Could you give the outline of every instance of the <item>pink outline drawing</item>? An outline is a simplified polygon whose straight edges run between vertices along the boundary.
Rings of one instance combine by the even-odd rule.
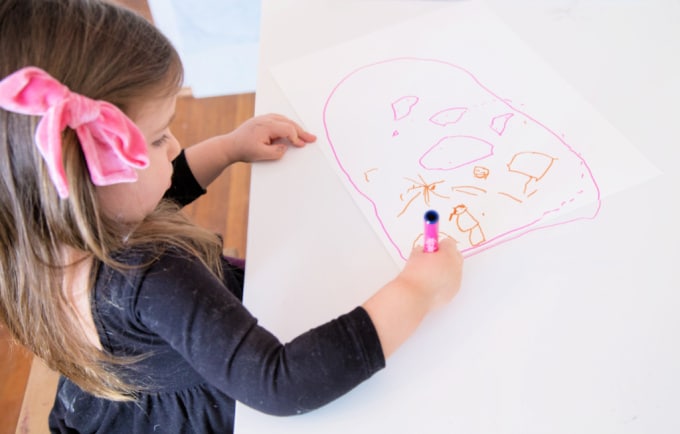
[[[455,107],[451,108],[445,109],[434,114],[429,120],[434,124],[445,127],[445,126],[459,122],[468,109],[464,107]]]
[[[355,69],[340,80],[330,93],[323,107],[324,130],[333,158],[353,190],[370,204],[375,222],[398,256],[405,260],[414,243],[421,237],[419,223],[426,208],[437,209],[444,218],[440,222],[440,232],[459,241],[464,256],[471,256],[534,231],[597,217],[601,206],[601,193],[589,166],[579,153],[560,135],[535,118],[493,92],[466,69],[443,60],[403,57],[375,62]],[[570,217],[561,217],[568,210]],[[419,74],[417,81],[411,74]]]
[[[515,115],[511,113],[505,113],[507,114],[500,115],[493,117],[491,123],[490,128],[496,132],[499,136],[503,134],[511,117]]]
[[[411,112],[413,108],[418,102],[419,98],[415,96],[404,96],[395,101],[391,104],[394,116],[394,120],[399,120],[404,118],[408,116]]]

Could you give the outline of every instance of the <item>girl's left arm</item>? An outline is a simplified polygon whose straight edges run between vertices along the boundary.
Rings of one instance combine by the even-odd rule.
[[[316,140],[316,136],[304,130],[300,125],[281,115],[275,114],[269,114],[251,118],[230,133],[216,136],[184,149],[188,164],[194,176],[200,185],[205,188],[229,165],[236,162],[249,162],[280,159],[290,145],[301,147]]]

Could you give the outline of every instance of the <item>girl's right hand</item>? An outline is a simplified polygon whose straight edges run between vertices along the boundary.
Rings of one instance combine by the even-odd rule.
[[[424,253],[421,247],[413,250],[402,272],[394,279],[379,290],[362,305],[371,318],[379,338],[385,358],[389,357],[415,330],[429,312],[451,300],[457,293],[461,284],[463,259],[453,239],[445,239],[440,242],[438,251],[433,253]]]
[[[402,272],[398,275],[397,280],[402,280],[405,285],[420,293],[425,300],[429,300],[431,309],[438,307],[450,301],[457,293],[460,287],[462,276],[463,257],[457,247],[457,242],[451,238],[446,238],[439,242],[439,251],[432,253],[424,253],[421,245],[414,248]]]

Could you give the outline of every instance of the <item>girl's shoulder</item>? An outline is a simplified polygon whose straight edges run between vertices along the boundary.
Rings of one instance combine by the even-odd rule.
[[[223,284],[219,279],[213,279],[210,272],[199,259],[177,248],[168,248],[160,251],[146,248],[136,248],[117,253],[115,258],[117,262],[115,266],[103,263],[99,265],[95,281],[92,304],[93,317],[103,346],[114,354],[120,354],[130,338],[135,336],[143,341],[153,334],[148,327],[150,312],[167,312],[173,309],[176,303],[188,308],[193,298],[192,293],[196,287],[201,288],[212,287]]]
[[[124,287],[133,292],[139,290],[143,283],[151,277],[155,280],[159,278],[173,280],[180,274],[188,273],[192,274],[209,272],[203,263],[195,256],[175,246],[142,245],[112,253],[113,264],[100,264],[96,279],[96,288]]]

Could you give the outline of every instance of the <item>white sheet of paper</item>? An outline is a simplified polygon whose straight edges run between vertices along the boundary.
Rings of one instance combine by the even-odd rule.
[[[597,217],[602,197],[627,189],[660,173],[633,145],[507,27],[480,1],[455,3],[446,8],[276,66],[271,72],[306,126],[320,137],[317,143],[396,262],[403,263],[413,245],[422,244],[422,230],[415,224],[429,208],[440,212],[440,237],[455,238],[465,255],[470,256],[538,229]]]
[[[500,97],[512,98],[517,107],[560,134],[588,161],[605,199],[596,219],[534,232],[467,259],[461,291],[451,304],[429,316],[410,340],[388,362],[388,367],[343,397],[302,417],[271,417],[237,403],[236,432],[242,434],[277,433],[437,433],[512,434],[545,433],[566,434],[594,432],[635,434],[680,432],[675,410],[679,407],[678,388],[680,309],[678,258],[680,254],[679,211],[673,200],[680,176],[676,170],[680,155],[674,128],[680,91],[680,65],[673,56],[680,51],[677,25],[680,7],[676,0],[627,1],[601,0],[591,2],[522,0],[518,2],[488,0],[491,9],[549,65],[570,84],[665,173],[641,184],[642,176],[611,186],[602,173],[626,171],[614,157],[597,166],[585,144],[602,118],[569,112],[549,97],[566,95],[544,76],[520,63],[518,53],[491,69],[477,67],[484,59],[461,62]],[[283,161],[253,165],[245,305],[284,342],[358,305],[397,273],[397,266],[349,193],[353,191],[324,153],[323,130],[312,130],[320,136],[318,143],[288,152]],[[429,2],[318,0],[272,0],[263,2],[263,53],[256,106],[258,113],[281,112],[316,129],[307,118],[298,118],[282,89],[273,79],[270,67],[377,29],[392,14],[392,24],[425,11],[420,9],[393,16],[405,4],[415,7]],[[405,50],[386,41],[354,48],[347,59],[329,58],[334,63],[306,65],[293,73],[310,101],[327,99],[331,87],[354,69],[344,70],[360,54],[353,69],[373,62],[367,51],[391,57],[428,55],[426,46]],[[525,50],[513,35],[496,26],[479,44],[492,54],[514,44],[513,50]],[[460,19],[431,16],[428,22],[459,26],[475,11],[467,0],[431,2],[460,13]],[[522,72],[528,88],[497,85],[502,66]],[[415,27],[409,37],[426,38],[430,30]]]

